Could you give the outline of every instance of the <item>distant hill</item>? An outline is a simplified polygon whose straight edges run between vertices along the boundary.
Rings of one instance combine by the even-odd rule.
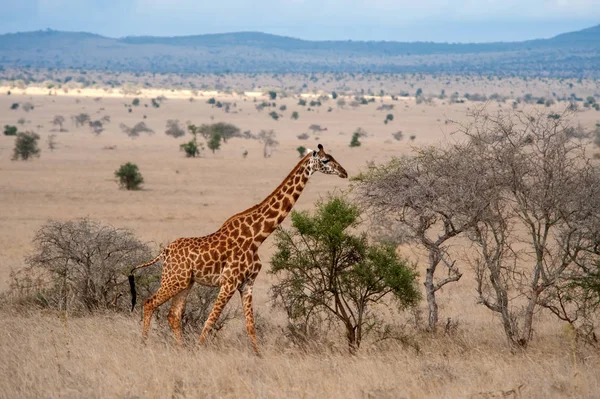
[[[579,31],[565,33],[549,39],[541,39],[517,42],[479,43],[449,43],[370,41],[311,41],[256,32],[245,32],[173,37],[158,37],[144,36],[115,39],[89,33],[64,32],[51,30],[0,35],[0,66],[10,67],[63,68],[186,73],[203,72],[287,73],[298,72],[365,72],[388,73],[394,72],[423,73],[464,73],[529,76],[600,77],[600,25]]]

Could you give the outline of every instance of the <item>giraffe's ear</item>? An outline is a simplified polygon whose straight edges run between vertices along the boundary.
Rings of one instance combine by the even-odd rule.
[[[323,146],[320,144],[318,144],[318,149],[321,151],[323,151]]]

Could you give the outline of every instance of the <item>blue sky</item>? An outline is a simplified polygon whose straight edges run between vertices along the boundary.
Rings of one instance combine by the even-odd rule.
[[[313,40],[386,40],[409,41],[465,42],[509,41],[548,37],[561,33],[600,24],[600,0],[343,0],[224,0],[207,2],[203,0],[0,0],[1,14],[0,33],[47,29],[93,32],[112,37],[135,35],[171,36],[240,31],[258,31]]]

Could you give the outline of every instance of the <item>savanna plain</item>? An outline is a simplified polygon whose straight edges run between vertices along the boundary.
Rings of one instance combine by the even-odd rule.
[[[308,79],[304,76],[208,75],[196,79],[206,90],[187,90],[169,87],[169,81],[158,82],[151,91],[141,85],[54,88],[5,86],[0,89],[0,126],[10,125],[39,134],[40,157],[25,161],[11,161],[15,137],[0,135],[0,289],[4,294],[0,315],[0,397],[121,397],[125,398],[318,397],[380,398],[463,397],[597,397],[600,390],[600,353],[598,347],[576,339],[568,327],[544,312],[537,312],[534,336],[526,350],[513,350],[507,343],[499,318],[477,302],[473,271],[462,265],[463,278],[438,292],[441,326],[435,334],[426,331],[426,303],[388,317],[402,332],[402,339],[366,338],[355,355],[348,354],[342,329],[326,332],[328,338],[302,348],[287,338],[285,314],[271,303],[269,289],[276,278],[267,273],[274,249],[272,236],[259,250],[264,266],[253,291],[261,357],[255,356],[247,338],[237,295],[227,305],[236,314],[208,345],[195,345],[202,324],[189,326],[184,347],[176,347],[165,316],[154,320],[148,343],[141,343],[141,307],[131,313],[106,311],[74,315],[45,308],[19,305],[11,296],[11,273],[25,267],[25,258],[32,254],[34,234],[50,219],[64,221],[85,217],[131,231],[156,252],[176,238],[202,236],[213,232],[230,216],[263,200],[299,161],[298,147],[316,148],[319,142],[352,176],[367,168],[367,162],[383,163],[393,156],[410,155],[414,147],[461,140],[453,122],[468,122],[468,112],[484,103],[465,99],[466,92],[491,98],[485,106],[491,111],[512,108],[515,99],[528,93],[547,100],[576,94],[585,98],[599,92],[597,80],[513,79],[498,80],[493,78],[359,75],[336,80],[324,75]],[[230,139],[213,153],[206,148],[199,157],[187,158],[179,145],[190,140],[190,133],[177,139],[165,134],[167,120],[178,120],[181,126],[226,122],[253,133],[273,129],[278,144],[264,150],[262,142],[242,137]],[[296,204],[295,210],[312,210],[316,201],[333,191],[351,193],[352,181],[316,173]],[[141,190],[120,190],[113,173],[126,161],[137,165],[145,180]],[[590,131],[600,122],[600,113],[588,106],[576,114],[577,122]],[[413,247],[400,248],[423,276],[427,256]],[[78,126],[71,117],[84,113],[104,123],[99,134],[87,124]],[[518,103],[514,107],[562,110],[566,102]],[[131,137],[121,125],[132,127],[142,121],[154,132]],[[361,146],[348,146],[356,129],[362,128]],[[126,279],[123,275],[123,297],[116,300],[128,302]],[[52,124],[56,116],[64,116],[64,125]],[[414,97],[420,87],[424,95]],[[54,149],[47,145],[51,135]]]

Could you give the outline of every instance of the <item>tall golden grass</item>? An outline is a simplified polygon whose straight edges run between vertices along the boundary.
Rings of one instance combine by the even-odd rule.
[[[102,314],[78,318],[66,318],[58,312],[32,311],[25,314],[4,310],[0,314],[0,397],[11,398],[218,398],[241,397],[277,398],[283,397],[386,398],[522,397],[528,398],[597,397],[600,387],[600,357],[598,352],[576,343],[568,331],[555,330],[552,323],[541,323],[537,338],[527,351],[513,353],[507,346],[497,323],[484,321],[469,328],[459,325],[453,333],[433,336],[415,331],[412,337],[420,349],[395,342],[367,343],[355,357],[347,354],[344,347],[317,347],[307,350],[294,347],[284,339],[282,329],[274,325],[263,332],[262,345],[263,357],[254,356],[245,336],[242,323],[232,323],[208,345],[197,348],[194,335],[184,347],[176,347],[163,319],[157,322],[147,345],[141,343],[139,315]]]

